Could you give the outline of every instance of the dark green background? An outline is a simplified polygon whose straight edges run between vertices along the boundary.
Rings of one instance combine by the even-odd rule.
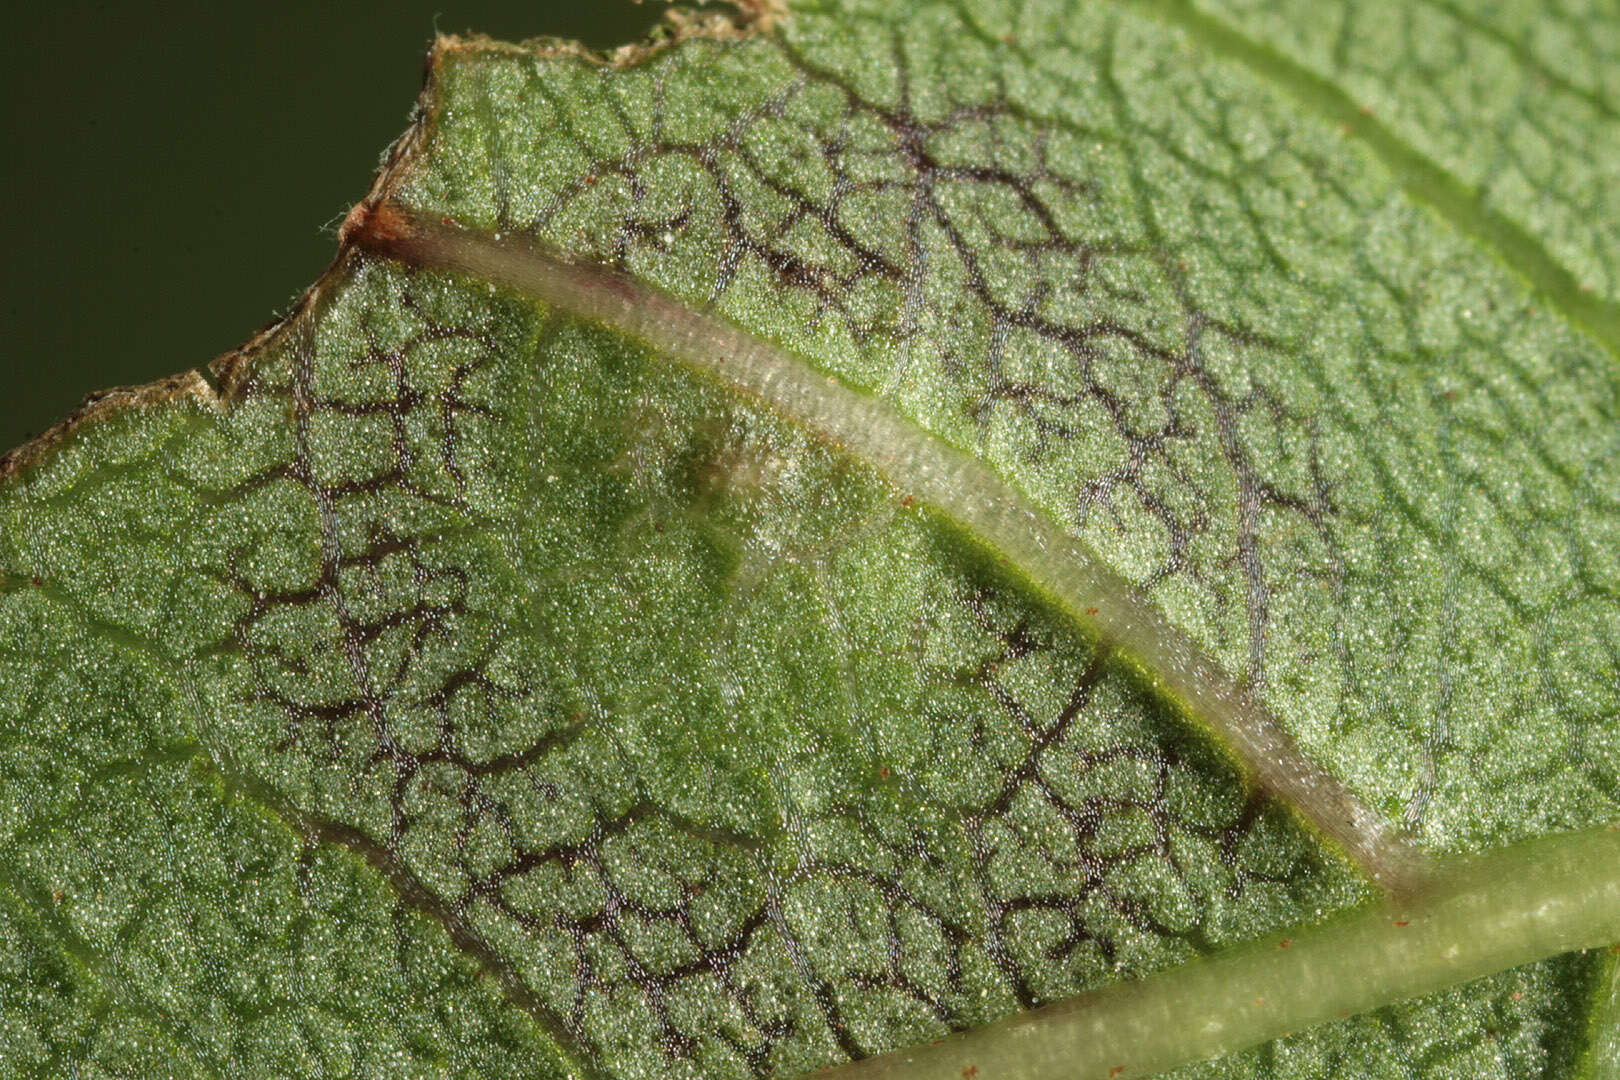
[[[420,83],[422,53],[434,32],[482,31],[508,40],[549,34],[579,38],[600,49],[638,38],[662,15],[662,4],[611,0],[517,2],[428,0],[380,6],[283,2],[273,5],[170,5],[155,11],[78,2],[10,13],[0,54],[7,128],[0,152],[5,212],[4,306],[0,324],[0,452],[51,425],[92,389],[141,382],[206,363],[283,310],[329,261],[342,214],[365,190],[379,154],[401,129]]]

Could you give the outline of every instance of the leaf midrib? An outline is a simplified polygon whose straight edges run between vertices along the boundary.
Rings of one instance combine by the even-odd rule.
[[[1303,931],[1285,930],[1134,982],[1116,983],[922,1046],[886,1053],[830,1071],[823,1080],[916,1080],[945,1076],[1017,1076],[1025,1080],[1130,1080],[1263,1043],[1307,1027],[1422,995],[1560,953],[1602,946],[1620,931],[1620,826],[1613,825],[1543,838],[1448,867],[1413,899],[1364,907]]]
[[[698,312],[647,284],[599,267],[565,260],[523,235],[474,232],[383,200],[362,208],[346,238],[364,251],[419,267],[447,270],[508,289],[651,346],[659,354],[777,413],[863,463],[984,548],[1077,625],[1109,646],[1183,716],[1213,735],[1261,790],[1281,799],[1345,854],[1366,876],[1392,892],[1410,889],[1422,876],[1422,858],[1394,828],[1326,770],[1303,754],[1271,712],[1122,576],[980,460],[921,426],[871,394],[848,386],[803,359],[713,314]]]

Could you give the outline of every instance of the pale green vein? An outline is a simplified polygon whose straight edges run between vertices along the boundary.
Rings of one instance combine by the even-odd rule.
[[[1620,119],[1620,111],[1598,91],[1578,84],[1537,56],[1525,41],[1514,37],[1448,0],[1424,0],[1429,7],[1444,14],[1468,32],[1490,41],[1506,51],[1541,84],[1555,92],[1580,101],[1605,119],[1612,121]]]
[[[563,1021],[527,983],[520,972],[469,920],[444,901],[392,850],[351,825],[307,813],[271,785],[243,768],[222,747],[199,747],[199,759],[219,777],[229,792],[267,810],[276,820],[309,843],[343,848],[364,860],[406,906],[438,924],[456,948],[473,959],[513,1005],[528,1014],[547,1037],[558,1059],[570,1062],[575,1078],[599,1075]]]
[[[438,922],[452,945],[476,961],[512,1004],[529,1014],[550,1039],[558,1057],[583,1061],[586,1057],[566,1031],[565,1025],[482,935],[423,883],[394,853],[351,826],[307,814],[273,788],[237,765],[221,746],[210,747],[188,738],[151,748],[137,758],[113,763],[86,784],[87,790],[117,776],[130,774],[144,768],[190,761],[217,775],[229,792],[267,810],[281,824],[309,842],[341,847],[363,858],[380,879],[390,887],[404,905]],[[184,665],[155,641],[128,628],[94,617],[79,600],[43,581],[0,572],[0,595],[32,589],[68,609],[84,631],[152,662],[161,671],[184,671]],[[46,906],[34,895],[34,905],[68,955],[86,972],[112,971],[106,962],[57,916],[45,920]],[[20,880],[8,874],[4,860],[0,858],[0,900],[6,888],[18,893]],[[20,835],[46,830],[60,822],[32,821]],[[162,1014],[136,1011],[137,1015],[156,1023]],[[595,1075],[590,1069],[580,1065],[576,1075]]]
[[[0,859],[0,901],[31,926],[40,938],[50,942],[77,977],[75,991],[90,1001],[89,1014],[99,1023],[104,1023],[115,1010],[127,1018],[140,1022],[167,1047],[177,1061],[185,1061],[199,1073],[216,1076],[220,1075],[199,1050],[195,1039],[185,1024],[176,1020],[135,988],[116,956],[107,954],[88,941],[62,912],[57,899],[13,869],[9,859]]]
[[[1612,826],[1536,840],[1444,871],[1422,893],[1404,902],[1380,903],[1314,927],[1271,936],[1138,982],[1120,983],[934,1043],[889,1053],[821,1074],[819,1080],[1013,1080],[1128,1080],[1255,1046],[1311,1025],[1338,1019],[1565,952],[1604,945],[1620,936],[1620,829]]]
[[[1611,948],[1604,960],[1598,985],[1594,989],[1587,1044],[1583,1062],[1576,1074],[1586,1080],[1620,1080],[1620,944]]]
[[[1304,755],[1269,712],[1133,586],[1035,508],[1032,503],[976,458],[940,439],[868,394],[847,387],[809,364],[713,315],[696,312],[653,288],[598,268],[564,261],[524,237],[480,235],[387,205],[352,215],[345,237],[371,251],[412,264],[456,271],[508,288],[635,338],[745,397],[754,399],[876,469],[903,492],[961,528],[1042,595],[1112,646],[1173,704],[1210,731],[1238,759],[1255,785],[1287,802],[1376,881],[1391,891],[1409,888],[1421,875],[1421,858],[1390,826],[1334,777]]]
[[[1525,227],[1485,204],[1480,194],[1401,137],[1332,82],[1194,6],[1191,0],[1134,0],[1130,5],[1181,29],[1209,53],[1238,62],[1368,148],[1385,165],[1408,196],[1430,206],[1453,228],[1496,256],[1523,279],[1556,310],[1603,345],[1612,356],[1620,360],[1620,306],[1584,288],[1577,278]]]

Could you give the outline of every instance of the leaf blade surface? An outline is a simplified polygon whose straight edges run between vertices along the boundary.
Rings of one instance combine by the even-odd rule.
[[[223,399],[111,414],[6,482],[7,789],[23,793],[4,831],[20,955],[6,1015],[50,1061],[130,1067],[97,1024],[181,1046],[206,1070],[501,1072],[524,1054],[586,1075],[787,1074],[937,1035],[1193,957],[1358,902],[1366,888],[1285,815],[1250,798],[1237,770],[1082,629],[853,459],[572,312],[454,276],[349,253],[288,323],[225,368]],[[696,34],[625,67],[474,42],[441,46],[418,125],[386,181],[389,198],[491,235],[513,232],[609,265],[831,372],[992,469],[1091,550],[1257,695],[1312,758],[1436,852],[1473,850],[1614,818],[1613,674],[1614,374],[1603,350],[1543,309],[1496,259],[1413,203],[1395,176],[1248,71],[1130,8],[805,5],[772,34]],[[1254,1076],[1396,1066],[1411,1075],[1566,1073],[1580,1051],[1569,1031],[1599,981],[1591,963],[1562,959],[1210,1067]],[[276,911],[210,934],[234,857],[223,847],[206,886],[152,852],[200,845],[201,823],[225,813],[260,830],[253,880]],[[345,887],[394,930],[361,976],[333,974],[343,946],[298,950],[299,935],[339,933]],[[346,978],[424,1013],[419,1021],[341,1006]],[[125,791],[107,776],[190,776],[191,803]],[[252,977],[231,996],[213,973],[232,955]],[[239,944],[274,917],[262,960]],[[107,887],[123,879],[162,899],[146,905]],[[178,938],[199,952],[165,969],[163,950]]]

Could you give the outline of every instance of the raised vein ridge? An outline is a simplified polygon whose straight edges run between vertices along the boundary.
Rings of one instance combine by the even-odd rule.
[[[353,826],[304,812],[272,786],[242,770],[233,760],[199,746],[195,749],[200,761],[220,775],[227,788],[265,807],[287,827],[310,844],[325,844],[343,848],[361,857],[385,881],[406,907],[420,912],[438,923],[457,949],[474,959],[489,977],[499,985],[507,1000],[530,1016],[562,1052],[578,1065],[588,1059],[561,1018],[551,1011],[521,975],[479,931],[441,899],[396,854]],[[580,1066],[582,1076],[598,1076],[595,1070]]]
[[[1239,63],[1369,149],[1385,165],[1406,194],[1436,211],[1447,223],[1501,260],[1567,319],[1597,340],[1613,358],[1620,359],[1620,306],[1584,289],[1573,273],[1524,227],[1484,204],[1475,191],[1367,111],[1338,86],[1197,7],[1189,0],[1137,0],[1137,7],[1182,30],[1213,54]]]
[[[604,269],[563,260],[523,236],[474,233],[383,202],[357,208],[345,226],[345,239],[370,252],[419,266],[452,270],[509,288],[642,341],[743,396],[756,400],[870,465],[904,492],[968,533],[1081,625],[1090,629],[1187,715],[1207,727],[1236,758],[1256,787],[1285,801],[1378,884],[1394,893],[1411,890],[1422,877],[1420,856],[1392,827],[1331,774],[1307,758],[1264,706],[1086,546],[1047,520],[1029,501],[978,460],[918,426],[887,406],[718,317],[692,311],[659,291]]]

